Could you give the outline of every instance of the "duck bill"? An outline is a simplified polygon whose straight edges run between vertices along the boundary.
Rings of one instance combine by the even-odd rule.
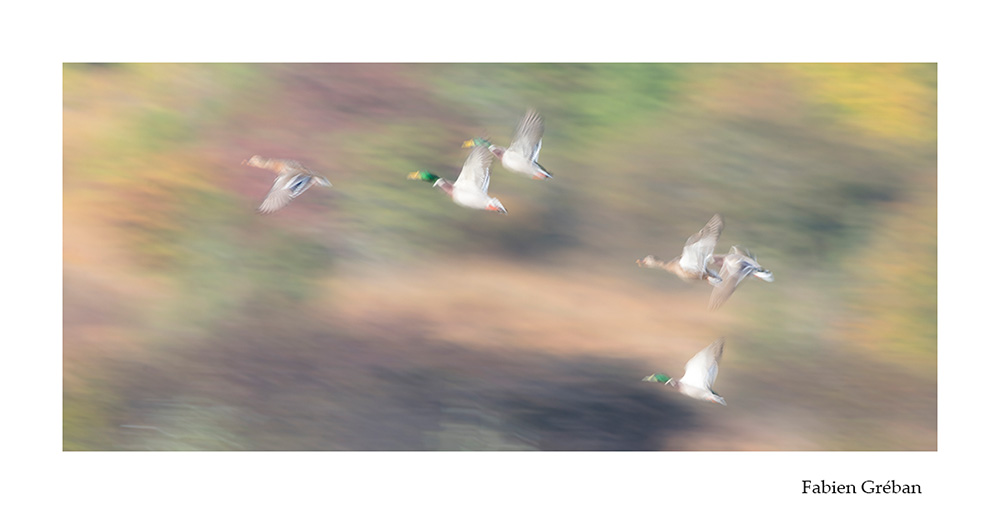
[[[462,143],[462,148],[466,148],[471,147],[475,145],[475,141],[470,139],[471,140],[467,140]]]
[[[419,172],[412,172],[407,175],[407,179],[414,180],[419,180],[420,176]]]

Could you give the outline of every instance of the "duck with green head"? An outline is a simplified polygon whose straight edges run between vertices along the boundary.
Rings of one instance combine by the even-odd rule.
[[[315,184],[331,188],[331,183],[326,178],[314,173],[297,161],[285,159],[265,159],[257,154],[242,162],[246,165],[269,170],[277,175],[270,190],[258,208],[259,213],[266,214],[274,212],[286,206],[292,199],[296,198]]]
[[[651,254],[635,262],[642,267],[663,269],[676,275],[685,281],[690,282],[704,279],[713,285],[720,284],[722,280],[715,271],[708,268],[708,264],[712,261],[714,248],[724,226],[722,218],[719,214],[715,214],[699,232],[689,237],[684,246],[681,255],[669,261],[664,261]]]
[[[448,194],[456,204],[468,208],[498,212],[504,214],[508,213],[498,198],[488,196],[488,190],[490,178],[490,166],[493,156],[487,148],[476,146],[470,153],[457,179],[452,183],[426,170],[422,170],[410,173],[408,179],[426,181]]]
[[[717,310],[730,297],[743,279],[751,275],[767,282],[773,282],[774,278],[772,272],[759,265],[755,256],[747,249],[736,246],[732,246],[729,254],[712,256],[715,265],[720,267],[721,282],[717,284],[712,293],[709,304],[710,310]]]
[[[712,387],[718,374],[718,365],[721,360],[724,344],[724,339],[720,338],[699,352],[686,363],[684,376],[677,381],[667,375],[659,373],[645,377],[642,381],[661,383],[672,386],[684,395],[703,401],[726,405],[724,398],[713,391]]]
[[[498,146],[483,138],[477,138],[465,141],[462,147],[479,146],[488,148],[501,162],[504,167],[510,171],[529,176],[535,179],[547,179],[553,176],[537,162],[542,142],[544,127],[541,116],[533,109],[529,109],[519,124],[509,147]]]

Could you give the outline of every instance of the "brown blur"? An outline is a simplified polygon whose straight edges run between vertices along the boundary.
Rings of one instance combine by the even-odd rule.
[[[64,441],[65,450],[937,450],[936,193],[936,66],[920,64],[710,65],[431,65],[67,64],[64,68]],[[515,175],[494,162],[489,191],[509,210],[506,216],[459,207],[429,184],[405,179],[423,169],[453,181],[468,154],[461,142],[484,135],[505,146],[528,106],[545,117],[545,134],[539,160],[554,178],[542,181]],[[717,312],[707,310],[711,287],[635,265],[649,253],[668,260],[717,211],[726,219],[715,253],[742,244],[774,275],[774,283],[748,278]],[[333,188],[313,187],[276,213],[255,212],[275,174],[240,164],[254,154],[294,159],[331,181]],[[720,336],[727,340],[715,388],[728,406],[699,402],[641,378],[654,372],[680,377],[688,358]]]

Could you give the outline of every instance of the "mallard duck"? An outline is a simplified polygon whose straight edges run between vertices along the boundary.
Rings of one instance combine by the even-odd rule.
[[[643,381],[663,383],[675,387],[683,394],[699,400],[726,405],[724,398],[713,391],[712,386],[718,374],[718,366],[721,359],[724,345],[724,339],[720,338],[699,352],[686,363],[684,376],[679,380],[675,380],[665,374],[659,373],[644,377]]]
[[[312,172],[297,161],[284,159],[265,159],[257,154],[242,162],[243,164],[272,171],[277,174],[272,187],[257,210],[265,215],[276,211],[284,207],[294,198],[300,195],[314,184],[319,184],[326,187],[331,187],[331,183],[326,178]]]
[[[547,179],[553,176],[537,162],[541,146],[544,128],[542,119],[536,110],[529,109],[519,124],[509,147],[505,148],[494,144],[486,139],[478,138],[465,141],[462,147],[479,146],[487,147],[501,162],[504,168],[513,172],[526,175],[536,179]]]
[[[773,282],[774,278],[772,272],[760,266],[754,255],[744,248],[732,246],[729,254],[712,256],[715,265],[720,267],[721,282],[717,284],[712,293],[709,304],[710,310],[718,309],[733,293],[741,281],[751,274],[767,282]]]
[[[636,261],[640,266],[650,268],[661,268],[674,274],[686,281],[690,282],[704,279],[713,285],[721,283],[721,279],[716,272],[707,267],[712,258],[714,248],[724,226],[722,218],[719,214],[715,214],[699,232],[689,237],[684,246],[680,256],[666,262],[652,255]]]
[[[456,204],[469,208],[507,213],[499,199],[488,196],[488,190],[490,179],[490,166],[493,156],[486,147],[476,146],[470,153],[457,179],[452,183],[426,170],[420,170],[409,174],[408,178],[412,180],[421,180],[432,183],[433,187],[437,187],[449,195]]]

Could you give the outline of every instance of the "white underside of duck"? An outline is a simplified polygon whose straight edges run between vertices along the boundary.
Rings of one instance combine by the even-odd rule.
[[[524,156],[518,153],[512,152],[508,150],[502,157],[501,162],[504,168],[512,172],[539,178],[545,178],[550,175],[535,162]]]
[[[452,198],[455,203],[461,206],[476,209],[486,209],[490,204],[491,198],[484,192],[480,189],[472,188],[464,188],[456,186],[453,191]]]
[[[726,405],[724,398],[708,389],[705,389],[700,387],[687,385],[679,382],[678,387],[679,392],[690,397],[703,401],[706,401]]]

